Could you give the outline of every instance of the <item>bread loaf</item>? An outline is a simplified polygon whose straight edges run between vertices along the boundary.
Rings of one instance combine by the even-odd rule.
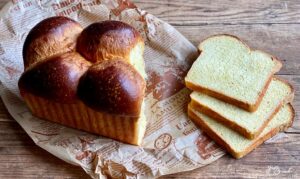
[[[19,87],[21,95],[24,99],[29,108],[35,116],[65,125],[111,138],[127,143],[136,145],[140,145],[145,131],[146,123],[143,101],[146,87],[144,63],[143,59],[144,43],[142,38],[137,30],[125,23],[116,21],[106,21],[92,24],[84,29],[78,23],[71,19],[64,17],[53,17],[44,20],[36,25],[29,33],[24,43],[23,54],[25,70],[19,80]]]

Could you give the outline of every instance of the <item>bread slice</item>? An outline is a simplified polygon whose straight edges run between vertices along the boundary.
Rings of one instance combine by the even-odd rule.
[[[192,90],[202,92],[231,104],[235,105],[248,111],[255,111],[258,107],[261,100],[265,92],[273,74],[280,70],[282,66],[280,61],[268,54],[257,50],[252,50],[244,43],[236,37],[228,35],[216,35],[204,40],[198,47],[201,53],[197,60],[194,62],[185,79],[186,86]]]
[[[258,146],[268,139],[275,135],[280,131],[282,131],[286,129],[292,125],[293,119],[295,114],[294,110],[290,104],[286,104],[274,117],[260,135],[256,138],[252,140],[247,139],[209,117],[197,111],[190,106],[189,105],[188,112],[191,119],[217,143],[225,148],[230,154],[236,158],[240,158],[244,156],[253,150]]]
[[[282,105],[292,101],[294,95],[294,91],[292,86],[288,83],[278,78],[274,77],[271,82],[261,103],[258,109],[254,112],[249,112],[230,104],[226,103],[222,101],[199,92],[193,92],[191,95],[191,106],[204,114],[205,114],[224,124],[226,126],[239,133],[245,137],[251,139],[255,138],[260,134],[267,124],[276,113],[280,109]]]

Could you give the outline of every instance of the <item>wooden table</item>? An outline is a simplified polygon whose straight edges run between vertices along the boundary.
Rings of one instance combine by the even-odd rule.
[[[144,0],[136,1],[136,5],[145,10],[168,22],[174,26],[191,41],[196,45],[209,35],[220,33],[228,33],[236,35],[242,38],[251,46],[265,51],[275,55],[284,62],[284,68],[279,72],[279,76],[288,80],[294,85],[296,92],[294,106],[297,113],[293,127],[289,129],[286,133],[289,137],[288,141],[283,144],[264,144],[247,156],[239,160],[236,160],[227,155],[208,166],[187,172],[166,176],[163,178],[203,178],[211,177],[216,178],[235,177],[258,178],[256,177],[285,178],[300,178],[300,121],[298,117],[300,113],[300,1],[294,0],[285,0],[281,1],[273,0],[258,0],[254,1],[242,0],[217,0],[213,1],[207,0]],[[68,164],[37,147],[22,129],[12,118],[8,113],[1,100],[0,105],[0,178],[40,178],[44,177],[49,178],[89,178],[81,168]],[[9,0],[0,0],[0,8]]]

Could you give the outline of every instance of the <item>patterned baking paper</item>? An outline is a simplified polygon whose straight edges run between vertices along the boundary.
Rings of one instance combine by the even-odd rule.
[[[141,9],[137,8],[136,5],[126,0],[19,0],[13,0],[6,5],[0,13],[0,63],[1,97],[11,115],[24,129],[37,145],[63,160],[72,164],[81,166],[92,178],[105,178],[109,176],[115,178],[148,178],[190,170],[207,165],[224,155],[224,151],[202,133],[187,117],[187,107],[190,91],[184,87],[184,77],[188,69],[199,54],[196,47],[192,44],[172,26]],[[128,23],[137,29],[143,37],[146,45],[144,57],[146,65],[147,76],[146,104],[147,130],[141,147],[126,144],[107,138],[95,135],[36,118],[30,112],[21,98],[17,85],[18,80],[23,71],[22,47],[25,39],[31,28],[43,19],[56,15],[69,17],[77,21],[84,27],[94,22],[106,20],[118,20]]]

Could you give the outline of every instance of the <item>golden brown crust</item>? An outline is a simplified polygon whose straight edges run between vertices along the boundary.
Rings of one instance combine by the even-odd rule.
[[[224,141],[215,133],[211,130],[210,130],[209,126],[208,126],[200,119],[198,117],[190,108],[190,105],[188,108],[188,115],[193,122],[202,130],[212,139],[218,144],[225,148],[228,152],[234,156],[235,156],[235,151]]]
[[[274,128],[265,135],[260,138],[253,143],[252,145],[245,149],[245,151],[236,153],[233,156],[238,159],[241,158],[249,153],[261,144],[267,140],[274,136],[279,132],[283,131],[289,128],[292,124],[294,120],[295,113],[293,108],[291,104],[288,104],[289,108],[290,111],[291,109],[291,114],[289,122],[290,123],[282,125],[277,128]]]
[[[291,119],[289,124],[285,126],[280,128],[280,131],[285,131],[290,127],[292,127],[293,123],[294,122],[296,113],[294,108],[292,104],[290,103],[288,103],[289,108],[291,111],[291,115],[292,113]]]
[[[26,69],[28,67],[32,64],[58,54],[67,52],[74,51],[76,43],[77,38],[79,34],[83,30],[80,24],[71,19],[65,17],[57,16],[55,17],[51,17],[44,20],[37,24],[29,33],[25,41],[23,49],[23,53],[24,65]]]
[[[244,102],[230,97],[220,92],[214,91],[204,87],[197,85],[194,84],[188,81],[185,81],[186,87],[192,90],[200,92],[216,98],[223,101],[228,103],[239,107],[249,111],[252,112],[256,109],[250,105],[249,104]]]
[[[80,101],[78,100],[71,104],[66,104],[43,98],[37,96],[32,94],[27,93],[23,97],[28,106],[34,115],[40,118],[45,119],[70,127],[90,132],[96,134],[108,137],[123,142],[135,145],[140,145],[141,141],[138,135],[138,126],[136,123],[141,119],[125,116],[117,116],[101,112],[98,112],[88,107]]]
[[[140,35],[138,31],[129,25],[119,21],[104,21],[99,23],[94,23],[85,28],[78,38],[77,45],[77,51],[83,55],[86,59],[92,62],[95,62],[109,59],[109,60],[117,58],[121,58],[129,62],[129,56],[130,52],[135,45],[139,42],[144,42]]]
[[[290,89],[291,93],[277,105],[273,112],[272,112],[268,118],[263,124],[257,131],[256,133],[252,133],[245,128],[243,128],[233,121],[230,121],[220,114],[214,111],[210,108],[207,106],[198,103],[192,99],[190,104],[192,108],[197,110],[208,116],[213,118],[219,122],[225,125],[235,131],[239,133],[245,137],[249,139],[253,139],[260,135],[263,130],[274,116],[275,116],[282,106],[292,101],[294,96],[294,89],[291,84],[286,81],[276,77],[273,77],[277,80],[281,81],[290,87]]]
[[[214,111],[208,107],[201,104],[201,105],[196,102],[193,99],[190,104],[191,107],[196,110],[212,118],[213,118],[224,125],[239,133],[245,137],[251,139],[255,138],[254,137],[247,129],[243,128],[234,122],[232,121],[227,120],[226,118]]]
[[[288,124],[280,126],[277,128],[275,128],[270,131],[265,135],[261,137],[258,139],[254,139],[252,140],[256,140],[253,144],[248,147],[243,151],[239,152],[237,152],[233,149],[232,149],[230,145],[229,145],[224,141],[223,141],[221,137],[220,137],[209,128],[210,127],[206,125],[206,123],[201,120],[190,108],[193,108],[189,106],[188,109],[188,114],[191,119],[195,122],[198,127],[199,127],[206,133],[217,143],[226,149],[231,155],[237,159],[241,158],[246,155],[252,151],[261,144],[268,139],[275,135],[279,132],[285,130],[292,125],[294,118],[295,113],[293,108],[291,104],[288,104],[292,114],[290,117],[290,121]]]
[[[134,117],[138,117],[140,114],[141,107],[143,100],[146,86],[145,81],[141,75],[129,64],[123,60],[105,60],[97,63],[90,67],[86,74],[82,77],[78,86],[78,95],[81,100],[88,106],[96,110],[118,115],[124,115]]]
[[[256,98],[255,104],[250,104],[246,102],[242,101],[236,99],[226,95],[221,92],[215,91],[202,86],[196,85],[188,81],[185,81],[187,87],[191,89],[192,90],[201,92],[216,98],[223,101],[239,107],[250,112],[252,112],[256,111],[259,106],[272,79],[272,76],[281,69],[282,65],[281,61],[269,54],[265,52],[261,51],[260,52],[265,54],[269,56],[272,60],[276,62],[276,66],[274,67],[267,80],[260,94],[257,99]],[[253,51],[246,43],[239,38],[233,35],[227,34],[219,34],[208,37],[204,40],[202,41],[204,41],[217,36],[226,36],[231,37],[236,39],[246,46],[249,50],[249,51]],[[201,43],[198,48],[200,52],[200,56],[203,49],[201,49]],[[255,50],[258,51],[260,50]]]
[[[203,42],[210,39],[211,38],[222,36],[226,36],[234,38],[239,41],[244,45],[250,50],[252,49],[242,40],[238,37],[234,35],[230,34],[222,33],[224,34],[217,34],[210,36],[206,38],[202,41]],[[200,46],[201,46],[201,42],[200,45],[199,44],[198,48],[200,51],[201,53],[202,51],[202,50]]]
[[[24,72],[20,78],[18,83],[21,94],[28,93],[34,94],[41,97],[58,102],[66,103],[70,103],[74,102],[77,98],[76,94],[77,90],[77,86],[80,78],[85,72],[91,64],[82,57],[78,53],[72,52],[60,55],[38,62],[31,66]]]

